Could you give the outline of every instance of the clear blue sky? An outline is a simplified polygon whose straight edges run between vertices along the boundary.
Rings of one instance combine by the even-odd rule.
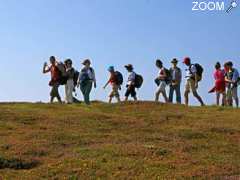
[[[206,71],[199,90],[200,94],[204,96],[204,100],[211,104],[214,102],[214,95],[207,95],[207,90],[213,86],[212,74],[214,62],[230,59],[235,62],[236,67],[240,69],[240,48],[239,44],[240,36],[240,6],[229,15],[224,12],[192,12],[192,0],[86,0],[0,0],[0,32],[1,36],[0,47],[1,68],[0,75],[1,79],[0,96],[0,101],[48,101],[49,97],[48,76],[41,73],[43,63],[48,60],[49,55],[54,55],[61,60],[72,58],[76,67],[80,70],[82,58],[91,58],[96,71],[98,83],[98,89],[92,92],[92,99],[107,100],[108,90],[101,89],[108,77],[107,67],[112,64],[126,76],[127,74],[123,67],[124,64],[130,63],[134,64],[136,72],[145,75],[145,84],[139,92],[139,98],[152,101],[156,87],[153,81],[157,74],[157,70],[154,65],[156,57],[162,59],[166,67],[170,66],[169,62],[174,56],[181,60],[186,56],[190,56],[194,61],[202,64]],[[184,65],[180,65],[184,70]],[[197,102],[193,100],[193,105]]]

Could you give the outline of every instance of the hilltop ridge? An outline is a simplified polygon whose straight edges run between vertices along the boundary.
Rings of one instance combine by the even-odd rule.
[[[163,104],[150,102],[126,103],[112,105],[99,102],[95,102],[90,107],[82,104],[76,105],[43,104],[21,103],[8,103],[0,104],[0,179],[86,179],[90,178],[113,179],[130,179],[183,178],[199,177],[228,179],[240,179],[240,120],[239,116],[240,110],[236,109],[217,107],[187,107],[180,105]]]

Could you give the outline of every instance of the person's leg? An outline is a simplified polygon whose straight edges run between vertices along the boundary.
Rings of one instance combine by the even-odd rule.
[[[163,91],[163,81],[160,81],[160,83],[155,94],[155,101],[158,102],[159,100],[160,95]]]
[[[161,89],[162,93],[162,94],[166,103],[168,103],[169,100],[168,99],[166,92],[166,83],[164,80],[162,83],[162,88],[161,86],[162,90]]]
[[[125,101],[128,101],[128,98],[130,94],[130,88],[128,86],[125,94]]]
[[[59,89],[59,84],[58,83],[54,83],[52,88],[51,95],[52,99],[51,99],[53,103],[54,98],[56,97],[59,103],[62,103],[61,97],[60,97],[58,89]]]
[[[181,86],[179,83],[175,88],[176,96],[176,100],[178,104],[181,104]]]
[[[226,101],[226,93],[224,91],[222,94],[222,106],[225,106],[227,104]]]
[[[74,83],[72,79],[69,83],[69,90],[68,99],[69,103],[73,103],[73,95],[74,87]]]
[[[220,93],[218,92],[216,92],[216,105],[219,106],[220,102]]]
[[[114,95],[116,98],[118,103],[121,102],[120,97],[119,91],[117,90],[119,90],[119,86],[118,85],[114,85],[113,87]]]
[[[185,87],[184,97],[185,99],[185,104],[187,107],[189,103],[189,99],[190,87],[190,80],[187,80]]]
[[[236,106],[238,109],[239,105],[239,101],[238,94],[237,89],[238,91],[237,87],[235,87],[232,89],[233,93],[233,97],[235,101]]]
[[[50,93],[50,103],[53,103],[54,99],[54,87],[52,85]]]
[[[88,104],[89,103],[87,95],[88,83],[89,82],[85,82],[83,85],[82,83],[80,88],[83,95],[84,100],[85,104]]]
[[[65,103],[68,103],[68,90],[69,92],[68,82],[65,86]]]
[[[112,100],[114,96],[114,91],[112,86],[112,90],[109,95],[109,103],[112,103]]]
[[[90,81],[88,83],[87,81],[85,96],[84,100],[85,98],[85,102],[88,106],[90,103],[90,93],[92,89],[92,82]]]
[[[170,85],[169,96],[169,102],[172,103],[173,103],[173,98],[174,90],[174,86]]]
[[[134,86],[131,86],[131,94],[130,92],[132,99],[133,97],[134,101],[137,101],[137,97],[136,90]]]
[[[193,95],[196,99],[200,102],[201,106],[204,106],[204,103],[202,99],[199,94],[198,95],[197,88],[195,86],[195,81],[193,80],[191,80],[190,85]]]

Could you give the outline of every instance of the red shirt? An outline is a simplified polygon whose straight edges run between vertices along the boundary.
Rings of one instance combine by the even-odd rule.
[[[115,74],[111,74],[109,81],[109,83],[114,84],[118,83],[117,82],[117,78]]]
[[[221,69],[217,70],[214,72],[215,84],[215,88],[217,92],[224,92],[225,90],[225,71],[223,70],[219,70]]]
[[[58,67],[54,65],[53,64],[50,68],[51,76],[52,81],[58,81],[60,77],[60,73]]]

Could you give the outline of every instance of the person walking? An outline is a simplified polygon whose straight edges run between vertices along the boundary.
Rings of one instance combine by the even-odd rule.
[[[72,61],[71,59],[67,59],[65,62],[66,72],[67,81],[65,87],[65,99],[67,104],[71,104],[73,103],[73,99],[74,83],[74,75],[75,71],[73,67],[72,66]]]
[[[157,90],[155,94],[155,101],[157,102],[159,101],[159,97],[161,93],[162,94],[164,98],[166,103],[169,102],[166,92],[167,80],[168,76],[166,68],[164,68],[162,61],[158,59],[157,61],[156,59],[156,65],[159,70],[158,76],[156,80],[154,81],[158,81],[158,86]]]
[[[113,66],[111,66],[108,68],[109,74],[110,72],[110,77],[108,81],[103,88],[105,89],[109,84],[112,86],[112,90],[110,94],[109,95],[109,103],[111,103],[113,98],[116,97],[117,101],[120,102],[121,102],[120,97],[119,91],[120,89],[120,83],[118,82],[118,78],[117,74],[118,75]]]
[[[172,67],[170,69],[171,79],[169,95],[169,102],[173,103],[173,95],[175,91],[176,94],[176,102],[179,104],[181,104],[181,85],[182,77],[182,73],[181,69],[177,66],[178,62],[179,61],[175,58],[170,62],[172,63]]]
[[[90,95],[92,88],[93,83],[95,89],[97,87],[96,82],[95,72],[93,68],[91,66],[91,61],[89,59],[85,59],[82,64],[85,66],[81,69],[80,74],[78,79],[78,83],[77,87],[81,86],[80,87],[80,89],[82,93],[84,98],[84,102],[88,105],[90,105]]]
[[[58,101],[60,103],[62,103],[62,102],[61,98],[59,94],[59,89],[58,91],[60,84],[60,73],[61,73],[57,66],[58,62],[57,62],[55,57],[53,56],[51,56],[49,60],[51,65],[49,67],[45,61],[43,68],[43,73],[45,74],[50,72],[51,74],[51,79],[49,83],[49,86],[51,86],[50,99],[50,103],[54,103],[53,102],[56,97]]]
[[[125,101],[128,101],[129,96],[131,95],[131,97],[135,100],[133,101],[137,101],[136,86],[135,88],[136,73],[132,70],[134,69],[132,65],[130,64],[126,65],[125,66],[125,67],[128,72],[128,76],[127,87],[126,85],[127,89],[125,95]]]
[[[220,62],[217,62],[215,65],[215,70],[214,74],[215,84],[216,100],[216,103],[218,107],[220,104],[220,98],[222,94],[222,101],[221,105],[224,106],[226,105],[226,94],[225,77],[225,72],[222,68],[221,70],[221,66]]]
[[[198,93],[197,91],[198,87],[198,83],[201,79],[202,78],[201,76],[203,71],[202,66],[201,68],[199,64],[193,64],[191,63],[191,59],[188,57],[186,57],[183,62],[188,68],[186,70],[186,82],[184,95],[185,97],[185,105],[187,105],[188,107],[189,101],[189,93],[192,91],[194,97],[200,102],[201,106],[203,106],[205,105],[202,99]]]
[[[238,89],[239,75],[239,71],[238,73],[237,69],[233,68],[233,63],[230,61],[226,63],[227,71],[225,75],[225,79],[227,88],[227,101],[229,106],[233,106],[233,98],[235,101],[236,107],[239,107]]]

